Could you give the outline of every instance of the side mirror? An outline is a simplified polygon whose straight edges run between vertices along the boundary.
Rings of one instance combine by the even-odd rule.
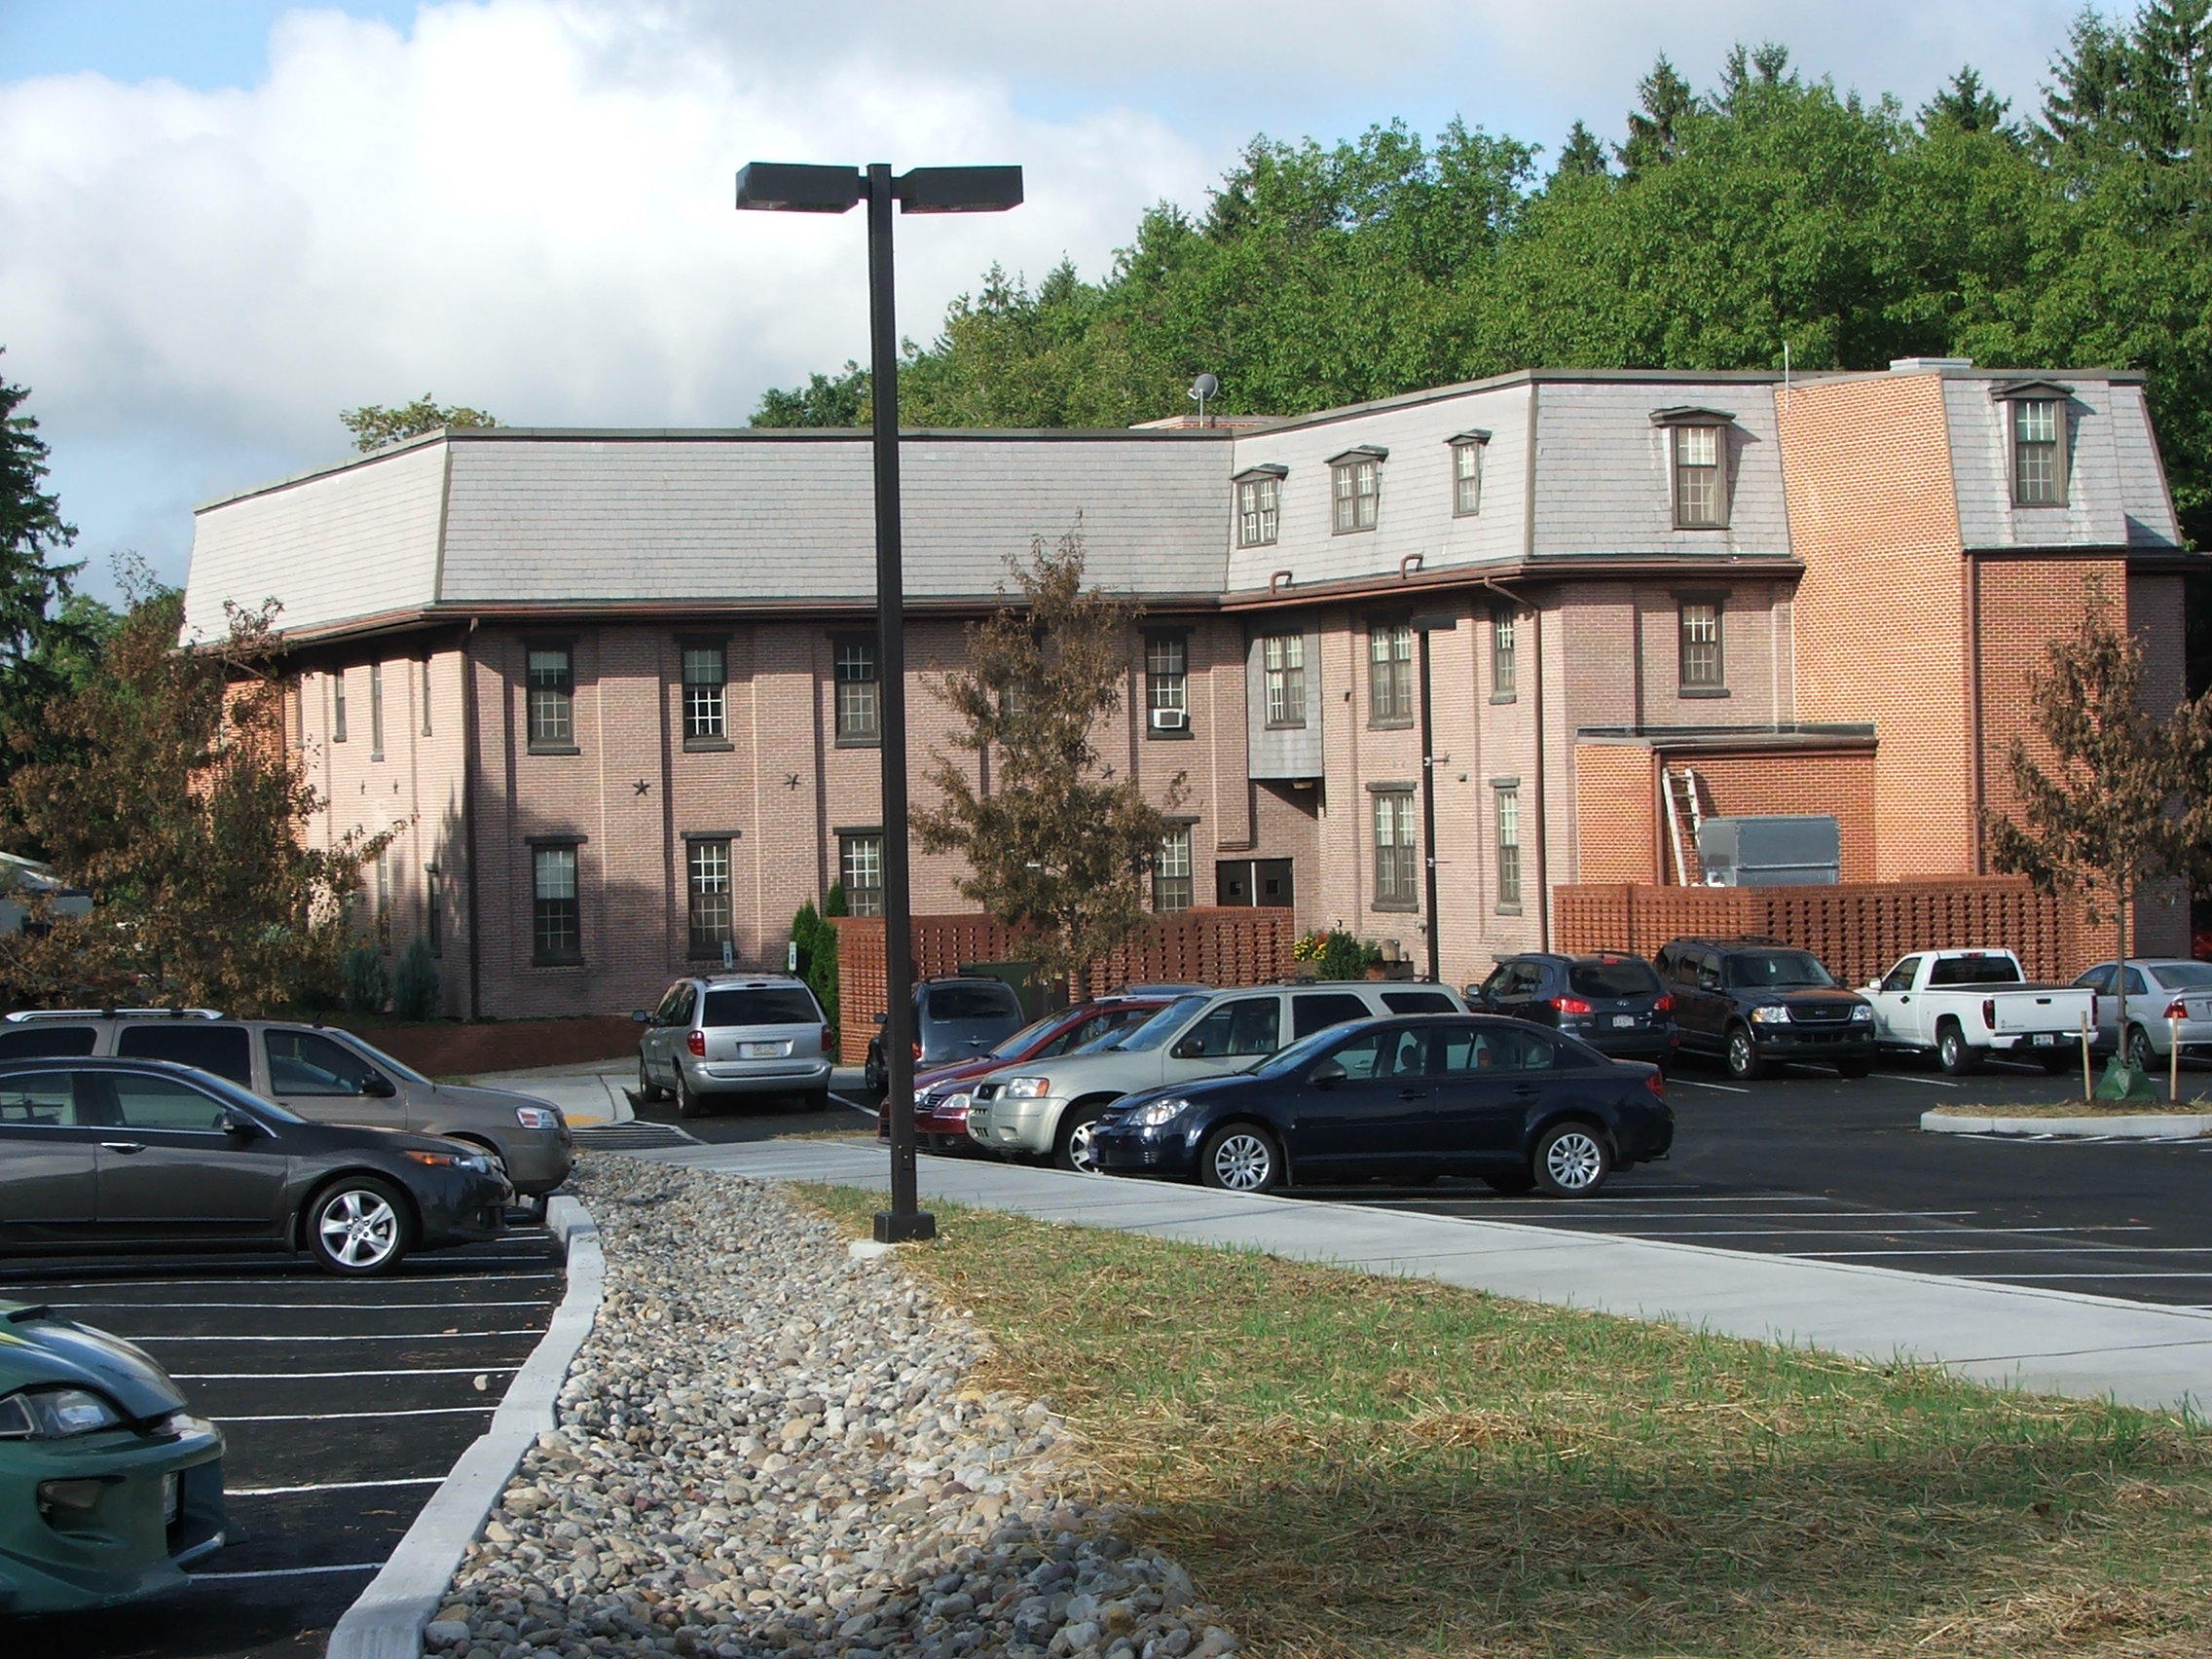
[[[1327,1088],[1346,1079],[1348,1074],[1342,1063],[1332,1057],[1317,1063],[1309,1074],[1308,1083],[1318,1088]]]
[[[1882,988],[1882,981],[1875,979],[1867,981],[1863,987],[1864,991],[1870,993],[1879,992]]]
[[[1183,1059],[1202,1057],[1202,1045],[1196,1037],[1188,1037],[1176,1043],[1170,1051],[1172,1057]]]
[[[397,1091],[394,1083],[379,1074],[372,1073],[362,1079],[358,1091],[362,1096],[387,1099],[393,1097]]]
[[[632,1010],[630,1017],[634,1023],[646,1024],[650,1022],[651,1016],[647,1010],[641,1009]]]
[[[887,1013],[879,1012],[872,1015],[873,1023],[878,1026],[883,1026],[887,1024]]]
[[[217,1120],[217,1126],[220,1132],[230,1136],[253,1138],[268,1132],[265,1126],[257,1120],[242,1112],[235,1110],[225,1110]]]

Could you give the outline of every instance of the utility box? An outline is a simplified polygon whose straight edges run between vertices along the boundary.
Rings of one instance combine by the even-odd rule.
[[[1748,886],[1836,885],[1840,878],[1840,835],[1837,818],[1825,814],[1709,818],[1698,828],[1698,856],[1709,886]]]

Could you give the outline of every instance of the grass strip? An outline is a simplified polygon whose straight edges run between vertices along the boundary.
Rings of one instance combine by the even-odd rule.
[[[1096,1494],[1139,1504],[1133,1530],[1182,1561],[1261,1659],[1382,1659],[1383,1655],[2039,1656],[2201,1656],[2212,1644],[2212,1435],[2195,1421],[2105,1405],[1987,1390],[1918,1366],[1873,1367],[1820,1354],[1487,1296],[1475,1291],[938,1204],[940,1237],[901,1259],[943,1288],[998,1345],[977,1381],[1050,1400],[1083,1440]],[[880,1195],[811,1187],[800,1195],[862,1233]]]

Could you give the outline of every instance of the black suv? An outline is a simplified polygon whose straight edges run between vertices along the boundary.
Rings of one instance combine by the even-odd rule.
[[[1499,958],[1497,967],[1481,985],[1467,987],[1469,1006],[1560,1028],[1606,1054],[1663,1064],[1673,1055],[1677,1043],[1673,1001],[1651,965],[1640,956],[1617,951],[1583,955],[1529,952]]]
[[[1833,1065],[1846,1077],[1865,1077],[1875,1059],[1875,1027],[1871,1004],[1841,986],[1811,952],[1771,940],[1684,938],[1672,940],[1657,954],[1656,968],[1674,1002],[1680,1051],[1719,1056],[1737,1080],[1755,1080],[1784,1062],[1801,1061]]]

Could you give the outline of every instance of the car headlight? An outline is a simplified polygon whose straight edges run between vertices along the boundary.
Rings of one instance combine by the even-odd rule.
[[[1156,1127],[1163,1125],[1188,1109],[1190,1105],[1188,1098],[1171,1096],[1150,1102],[1138,1108],[1131,1116],[1131,1122],[1142,1127]]]
[[[940,1105],[940,1110],[948,1115],[967,1113],[973,1105],[972,1095],[964,1091],[956,1091],[944,1097]]]
[[[1755,1008],[1751,1011],[1750,1017],[1752,1022],[1763,1024],[1788,1023],[1791,1021],[1791,1014],[1788,1007],[1778,1005],[1769,1005]]]
[[[425,1166],[458,1168],[482,1173],[490,1173],[492,1166],[490,1161],[481,1154],[445,1153],[411,1149],[404,1154],[411,1161]]]
[[[1868,1022],[1873,1019],[1873,1011],[1869,1005],[1861,1004],[1854,1007],[1851,1012],[1850,1016],[1852,1021]]]
[[[126,1419],[102,1397],[85,1390],[66,1387],[25,1388],[0,1399],[0,1439],[62,1439],[122,1425]]]
[[[528,1129],[543,1130],[556,1128],[560,1122],[560,1116],[554,1109],[539,1107],[517,1107],[514,1115],[519,1125]]]
[[[1050,1088],[1050,1080],[1044,1077],[1018,1076],[1007,1081],[1000,1092],[1002,1098],[1033,1099],[1047,1096]]]

